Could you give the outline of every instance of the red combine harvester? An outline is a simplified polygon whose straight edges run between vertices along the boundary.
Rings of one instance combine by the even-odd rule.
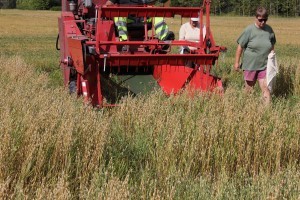
[[[69,87],[70,91],[84,96],[84,100],[97,107],[113,106],[121,96],[129,93],[137,94],[157,85],[168,95],[177,93],[184,88],[203,91],[212,91],[216,89],[222,90],[222,84],[221,79],[210,74],[211,69],[215,64],[221,51],[226,49],[216,45],[210,29],[210,0],[204,0],[202,6],[196,7],[159,7],[150,5],[146,2],[132,6],[121,5],[105,6],[106,0],[92,0],[72,1],[62,0],[62,13],[58,20],[59,26],[59,35],[58,39],[60,50],[61,67],[64,78],[64,84]],[[126,17],[130,15],[139,18],[159,17],[170,18],[179,15],[184,18],[199,18],[201,28],[204,24],[205,17],[206,36],[200,29],[199,42],[181,41],[177,40],[161,41],[155,37],[153,25],[148,23],[147,20],[138,26],[128,27],[128,40],[120,42],[114,21],[114,17]],[[190,46],[198,48],[190,54],[180,54],[178,50],[174,51],[179,46]],[[129,45],[129,51],[121,51],[123,45]]]

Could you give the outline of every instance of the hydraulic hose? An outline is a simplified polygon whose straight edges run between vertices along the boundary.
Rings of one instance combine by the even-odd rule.
[[[56,41],[56,50],[60,50],[59,46],[58,48],[59,35],[58,33]]]

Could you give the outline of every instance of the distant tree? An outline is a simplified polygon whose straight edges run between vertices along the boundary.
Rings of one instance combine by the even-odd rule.
[[[47,10],[51,8],[53,6],[54,2],[53,0],[17,0],[16,5],[17,8],[20,9],[37,10]]]
[[[211,6],[212,12],[217,15],[222,15],[220,14],[228,13],[232,11],[232,4],[230,0],[214,0],[213,2],[212,0]]]
[[[300,16],[300,0],[287,0],[283,1],[277,0],[211,0],[211,13],[217,15],[232,13],[237,15],[246,16],[253,16],[257,7],[257,6],[261,5],[266,7],[271,15],[285,16],[287,17],[296,16]],[[0,8],[15,8],[22,9],[41,10],[45,10],[49,9],[54,6],[60,6],[60,0],[6,0],[6,3],[3,3],[4,0],[0,0]],[[192,7],[201,6],[204,1],[194,0],[171,0],[171,6]]]
[[[300,0],[297,0],[296,5],[296,16],[300,16]]]
[[[8,8],[16,8],[16,0],[8,0],[9,4],[8,2]]]
[[[299,16],[300,8],[300,0],[291,0],[291,9],[292,7],[291,11],[291,15],[298,16]]]
[[[16,0],[0,0],[0,9],[9,9],[16,8]]]
[[[203,3],[198,1],[200,0],[171,0],[171,6],[175,6],[186,7],[192,7],[201,6],[202,4]]]

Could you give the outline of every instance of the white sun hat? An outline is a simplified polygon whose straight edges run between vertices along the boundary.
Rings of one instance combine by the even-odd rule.
[[[199,18],[191,18],[191,21],[199,21]]]

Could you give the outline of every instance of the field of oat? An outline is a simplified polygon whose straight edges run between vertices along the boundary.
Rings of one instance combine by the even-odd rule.
[[[280,18],[270,17],[269,23],[273,28],[277,37],[276,51],[280,72],[277,78],[272,104],[267,107],[262,105],[258,86],[253,94],[244,95],[242,75],[232,70],[237,38],[245,26],[254,22],[252,17],[212,17],[211,24],[216,43],[227,47],[228,51],[220,57],[215,73],[221,77],[226,85],[225,96],[199,94],[191,100],[185,93],[178,96],[165,97],[159,90],[145,96],[124,99],[118,108],[97,110],[83,105],[82,100],[68,94],[63,88],[59,65],[59,53],[54,49],[58,30],[57,19],[59,12],[39,11],[0,10],[0,165],[0,199],[300,199],[300,39],[300,18]],[[176,18],[167,20],[172,30],[178,32],[180,20]]]

